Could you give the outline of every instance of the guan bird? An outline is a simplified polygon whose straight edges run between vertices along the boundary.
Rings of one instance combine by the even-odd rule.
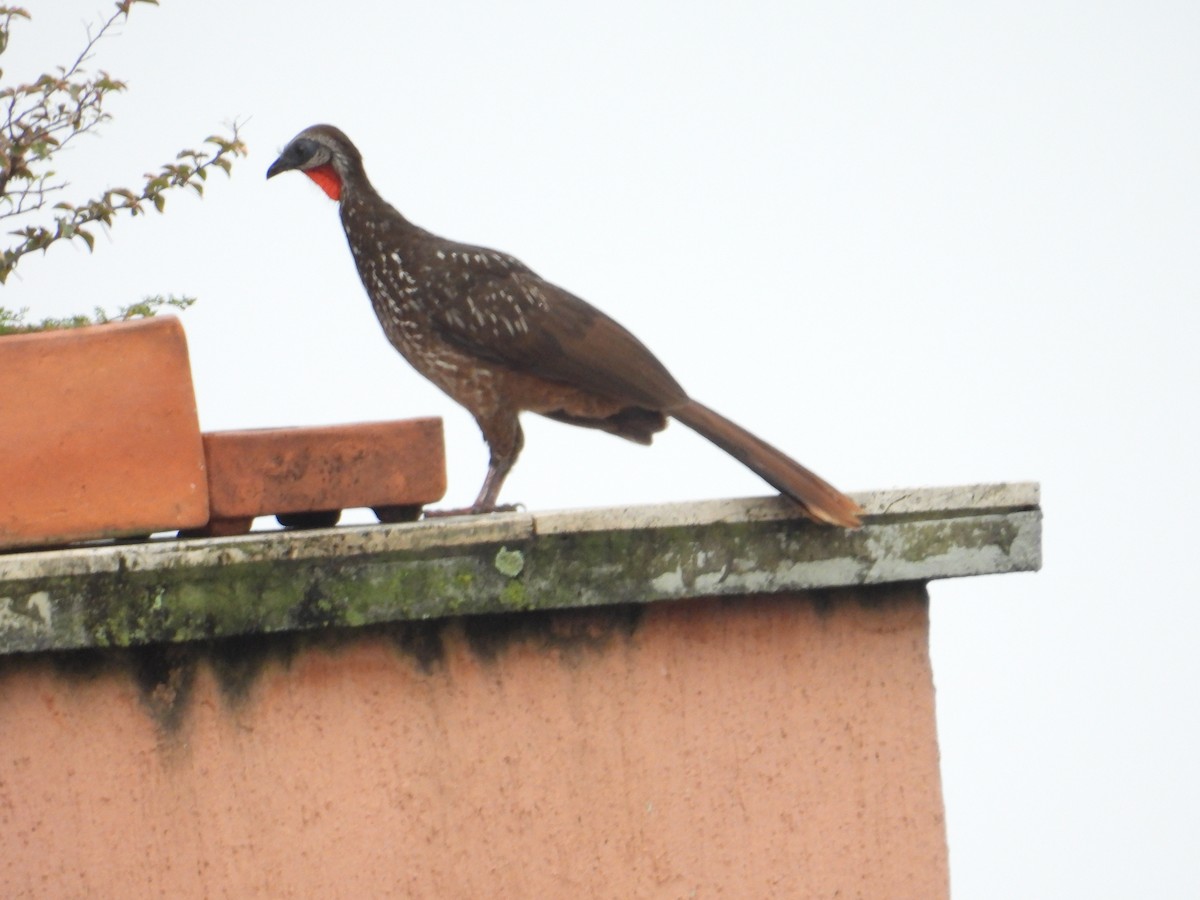
[[[470,508],[440,514],[492,512],[500,509],[498,495],[524,444],[518,414],[528,410],[566,423],[605,431],[644,445],[673,417],[726,451],[792,500],[814,521],[850,528],[859,527],[861,510],[854,501],[777,449],[690,397],[657,358],[630,332],[585,301],[542,278],[509,254],[441,238],[415,225],[380,197],[367,178],[359,151],[341,130],[325,124],[306,128],[293,138],[267,171],[267,179],[291,169],[304,173],[338,204],[341,220],[358,272],[387,338],[411,365],[469,411],[479,425],[490,452],[488,471],[478,496]]]

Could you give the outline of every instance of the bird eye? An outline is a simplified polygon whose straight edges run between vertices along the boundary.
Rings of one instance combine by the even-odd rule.
[[[316,153],[318,146],[316,142],[308,139],[302,139],[293,143],[291,150],[294,157],[299,161],[304,161],[310,158]]]

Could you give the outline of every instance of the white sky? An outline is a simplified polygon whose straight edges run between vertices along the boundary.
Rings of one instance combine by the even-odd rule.
[[[252,153],[202,201],[176,195],[161,219],[121,222],[94,252],[62,247],[23,262],[0,302],[52,315],[174,291],[201,298],[185,316],[202,425],[206,430],[441,415],[446,421],[452,505],[474,499],[487,457],[472,419],[413,373],[383,339],[350,261],[333,204],[299,175],[264,181],[265,168],[295,131],[320,120],[340,125],[359,145],[376,188],[415,222],[445,235],[502,248],[612,314],[650,345],[693,395],[771,440],[846,490],[1010,480],[1041,480],[1046,519],[1044,572],[932,585],[935,670],[953,882],[956,898],[1200,897],[1200,715],[1196,551],[1185,508],[1197,493],[1197,339],[1200,321],[1200,5],[1184,2],[675,3],[619,0],[587,7],[568,3],[165,2],[137,9],[120,37],[103,45],[94,64],[131,83],[103,134],[61,162],[78,192],[138,183],[140,175],[239,116]],[[649,449],[529,417],[526,450],[502,497],[538,509],[763,494],[764,484],[676,424]],[[27,2],[36,20],[18,27],[3,63],[7,82],[69,60],[105,2]]]

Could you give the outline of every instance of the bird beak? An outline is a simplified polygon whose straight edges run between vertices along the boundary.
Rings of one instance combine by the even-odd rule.
[[[282,155],[269,166],[266,174],[267,180],[281,173],[289,170],[294,167],[286,163]]]

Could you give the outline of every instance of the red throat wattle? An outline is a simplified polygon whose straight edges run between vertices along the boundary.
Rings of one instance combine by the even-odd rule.
[[[342,181],[335,171],[332,165],[327,163],[310,169],[303,170],[305,174],[314,182],[334,201],[340,200]]]

